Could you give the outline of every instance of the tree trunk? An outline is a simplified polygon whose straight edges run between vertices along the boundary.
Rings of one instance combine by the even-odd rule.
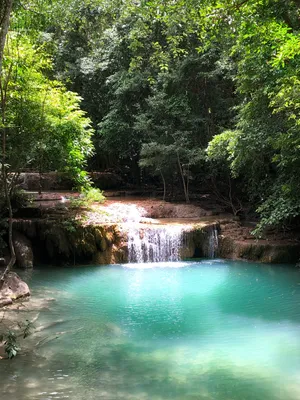
[[[177,160],[180,173],[182,180],[184,192],[186,203],[190,203],[188,189],[187,191],[187,186],[185,180],[182,167],[181,164],[178,152],[177,155]]]
[[[163,194],[163,201],[165,201],[166,195],[166,182],[164,176],[160,170],[161,178],[162,176],[163,186],[163,191],[164,189]]]
[[[189,199],[189,191],[190,175],[190,168],[189,170],[190,165],[188,164],[187,174],[186,189],[188,197]]]
[[[0,0],[1,9],[0,14],[0,75],[1,77],[2,70],[2,66],[4,50],[6,41],[6,37],[8,32],[12,8],[13,0]]]
[[[9,215],[8,223],[9,223],[8,239],[11,258],[7,266],[0,279],[0,291],[2,288],[4,283],[7,276],[13,267],[16,261],[15,249],[14,248],[12,233],[13,227],[13,213],[11,203],[11,195],[10,191],[8,187],[7,176],[6,168],[4,163],[2,163],[2,176],[4,188],[6,202],[8,207]]]
[[[1,0],[0,23],[0,77],[1,99],[1,105],[2,133],[1,137],[2,145],[2,161],[1,170],[5,199],[8,209],[9,214],[8,219],[9,228],[8,231],[8,241],[11,258],[5,270],[0,279],[0,289],[2,288],[8,274],[14,265],[16,260],[16,258],[12,235],[13,221],[13,213],[11,201],[12,186],[9,190],[6,160],[6,138],[7,134],[6,121],[6,105],[8,81],[9,81],[13,64],[11,64],[8,72],[6,85],[3,82],[3,75],[2,68],[5,44],[6,44],[6,39],[9,27],[10,19],[12,8],[13,0]]]
[[[136,155],[131,161],[131,174],[133,182],[135,185],[140,186],[141,184],[141,171],[138,162],[138,158]]]

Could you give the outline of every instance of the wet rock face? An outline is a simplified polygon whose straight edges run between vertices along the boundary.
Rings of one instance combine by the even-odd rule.
[[[27,269],[28,268],[32,268],[33,266],[33,255],[32,246],[30,241],[26,236],[21,233],[17,231],[16,230],[13,234],[13,240],[16,256],[17,265],[21,268]]]
[[[201,225],[196,224],[188,229],[184,232],[184,238],[181,253],[181,258],[203,258],[201,257],[214,258],[219,256],[218,251],[218,236],[220,229],[219,223],[213,222],[208,222]]]
[[[238,221],[229,219],[222,222],[220,226],[219,247],[218,253],[220,257],[230,259],[240,259],[265,263],[288,263],[293,264],[297,263],[300,257],[300,245],[298,241],[274,237],[268,237],[265,239],[256,239],[251,233],[255,225],[251,224],[242,224]]]
[[[38,263],[47,264],[56,264],[60,265],[69,264],[87,264],[91,263],[110,264],[126,261],[126,255],[123,250],[123,245],[124,235],[115,224],[103,225],[72,225],[72,223],[66,223],[59,221],[51,221],[40,219],[33,221],[28,221],[28,227],[25,220],[15,222],[14,227],[23,232],[22,236],[30,237],[32,245],[34,256]]]
[[[23,281],[20,278],[16,273],[12,272],[10,272],[1,290],[0,291],[0,307],[11,304],[14,300],[26,297],[30,295],[30,291],[28,285]]]
[[[229,237],[221,237],[220,242],[219,251],[220,257],[230,259],[242,259],[250,261],[255,261],[265,263],[271,263],[275,264],[286,263],[295,263],[299,260],[300,254],[300,247],[298,243],[296,243],[285,241],[280,242],[263,240],[239,240]]]

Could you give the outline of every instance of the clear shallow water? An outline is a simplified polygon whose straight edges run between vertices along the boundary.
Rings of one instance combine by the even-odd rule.
[[[199,262],[160,263],[153,269],[151,264],[119,266],[35,270],[30,283],[34,294],[39,295],[43,292],[58,299],[49,308],[41,313],[39,324],[57,321],[64,321],[44,331],[44,341],[33,354],[0,363],[0,374],[1,400],[70,399],[79,400],[120,400],[300,400],[300,271],[286,266],[274,266],[216,260]],[[33,336],[30,340],[37,341],[41,339]]]

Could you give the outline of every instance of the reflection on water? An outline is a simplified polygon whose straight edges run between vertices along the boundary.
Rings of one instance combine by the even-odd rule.
[[[154,400],[296,400],[300,398],[300,272],[294,269],[217,260],[198,263],[181,262],[159,264],[160,268],[150,268],[152,264],[43,270],[33,272],[32,281],[33,293],[54,292],[57,300],[50,309],[42,312],[39,323],[43,325],[64,320],[29,338],[34,343],[41,342],[32,353],[18,357],[10,362],[4,361],[0,363],[0,381],[3,400],[53,399]]]

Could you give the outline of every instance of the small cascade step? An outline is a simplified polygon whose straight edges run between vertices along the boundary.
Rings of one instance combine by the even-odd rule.
[[[142,224],[133,224],[129,226],[128,233],[128,262],[133,263],[162,262],[169,261],[176,261],[180,260],[180,252],[183,241],[183,228],[180,226],[165,226],[161,225],[153,226],[142,226]]]
[[[216,257],[216,254],[219,246],[218,233],[217,227],[215,225],[211,227],[208,238],[208,245],[207,254],[204,255],[207,256],[207,257],[212,259]]]

